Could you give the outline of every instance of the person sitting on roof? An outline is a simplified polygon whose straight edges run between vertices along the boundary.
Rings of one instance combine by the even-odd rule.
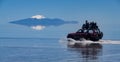
[[[97,29],[98,29],[98,28],[96,21],[94,25],[96,26],[93,28]]]
[[[95,22],[90,22],[90,26],[89,29],[98,29],[97,23]]]
[[[95,22],[90,22],[90,26],[89,29],[93,29],[94,23]]]
[[[85,24],[83,24],[82,29],[89,29],[89,22],[86,20]]]
[[[82,27],[82,29],[86,29],[85,25],[86,26],[87,25],[83,24]]]
[[[86,19],[86,21],[85,25],[87,26],[85,26],[87,30],[89,27],[89,23]]]

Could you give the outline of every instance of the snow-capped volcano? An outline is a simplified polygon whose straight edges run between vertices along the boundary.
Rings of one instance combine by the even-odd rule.
[[[36,15],[34,16],[33,16],[30,18],[23,19],[17,20],[10,22],[10,23],[22,25],[30,27],[33,29],[37,30],[41,30],[47,27],[52,26],[60,26],[66,24],[74,24],[79,22],[75,21],[67,21],[57,18],[52,18],[54,19],[44,17],[43,15]]]
[[[36,16],[32,16],[31,18],[42,19],[47,18],[42,15],[34,15]]]

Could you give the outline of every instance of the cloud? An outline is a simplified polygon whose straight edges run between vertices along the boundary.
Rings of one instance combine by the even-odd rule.
[[[37,30],[41,30],[45,28],[45,26],[41,26],[40,25],[36,26],[32,26],[31,28]]]
[[[51,18],[47,18],[41,15],[34,15],[36,16],[32,16],[31,18],[22,19],[20,20],[16,20],[9,23],[11,23],[15,24],[22,25],[26,26],[31,27],[36,30],[41,30],[45,28],[46,27],[53,26],[57,27],[55,26],[60,26],[66,24],[74,24],[79,22],[75,21],[67,21],[60,19],[56,18],[52,19]]]

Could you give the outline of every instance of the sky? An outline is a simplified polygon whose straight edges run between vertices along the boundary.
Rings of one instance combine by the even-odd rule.
[[[104,39],[120,39],[120,31],[119,27],[120,23],[120,1],[118,0],[0,0],[0,37],[15,37],[19,38],[23,37],[28,38],[63,38],[61,37],[65,38],[68,33],[77,31],[81,26],[84,22],[85,20],[92,21],[96,21],[99,26],[101,30],[104,34]],[[24,19],[29,18],[35,15],[42,15],[49,18],[57,18],[62,19],[68,21],[77,21],[80,23],[76,24],[65,24],[61,26],[55,26],[57,27],[51,26],[49,27],[39,31],[40,30],[34,30],[28,27],[23,26],[14,24],[10,24],[9,22],[16,20]]]

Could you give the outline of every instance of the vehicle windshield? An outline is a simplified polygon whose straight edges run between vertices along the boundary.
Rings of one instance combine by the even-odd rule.
[[[84,31],[81,29],[80,29],[76,32],[80,32],[80,33]]]

